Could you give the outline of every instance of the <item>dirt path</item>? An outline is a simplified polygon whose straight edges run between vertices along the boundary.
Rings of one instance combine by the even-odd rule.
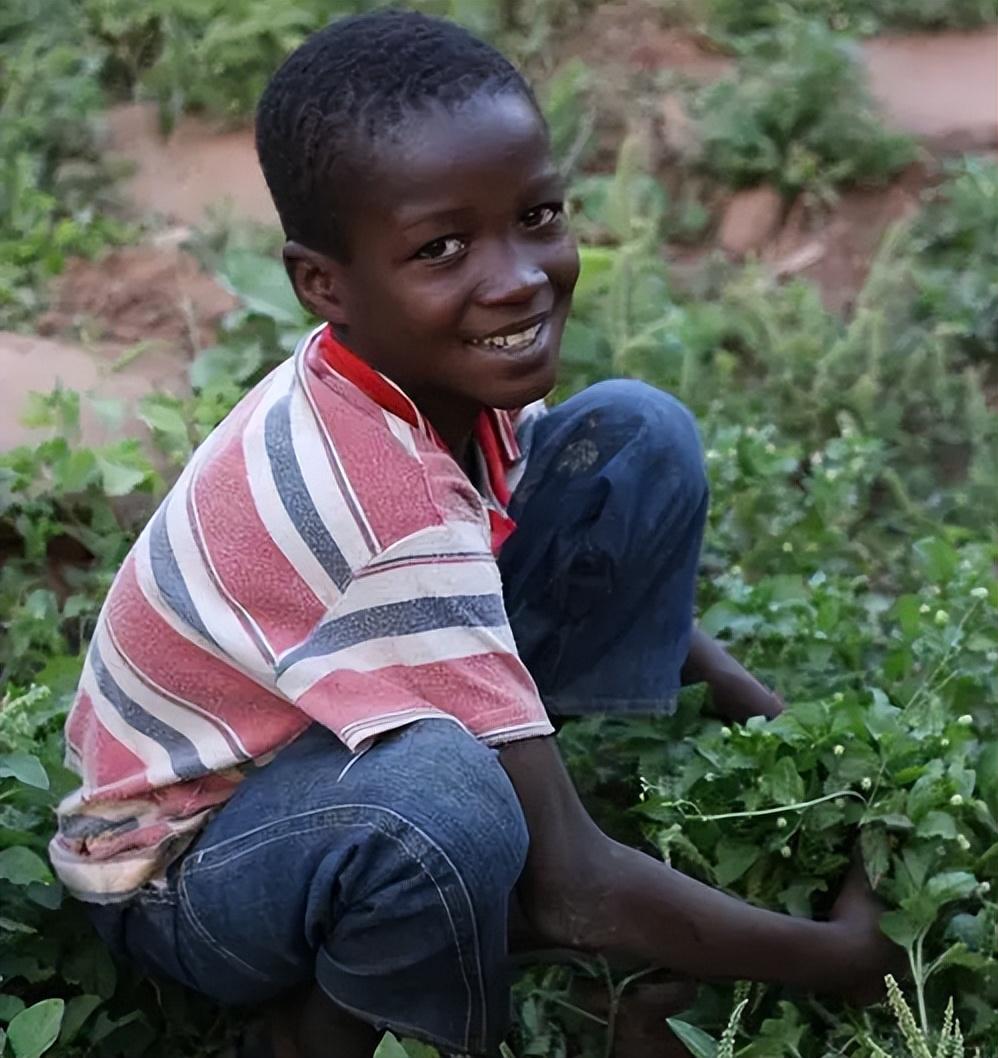
[[[953,33],[880,38],[865,42],[864,52],[871,89],[889,121],[897,127],[918,137],[939,151],[963,151],[988,149],[998,146],[998,28],[966,33]]]

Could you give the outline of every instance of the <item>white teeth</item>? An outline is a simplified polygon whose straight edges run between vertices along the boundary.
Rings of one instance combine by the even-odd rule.
[[[511,335],[472,340],[472,344],[488,348],[507,350],[520,348],[531,344],[540,332],[543,323],[538,323],[523,331]]]

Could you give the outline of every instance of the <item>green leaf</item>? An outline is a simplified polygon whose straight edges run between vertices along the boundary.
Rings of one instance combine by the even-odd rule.
[[[909,915],[902,911],[891,911],[883,914],[880,920],[880,927],[883,933],[896,943],[906,949],[912,949],[921,930]]]
[[[929,812],[916,828],[916,832],[920,837],[927,838],[935,837],[952,840],[956,839],[958,835],[957,827],[954,818],[941,810],[935,810]]]
[[[223,258],[220,277],[225,286],[253,312],[267,317],[281,324],[306,327],[308,320],[291,288],[285,268],[278,260],[248,251],[230,250]]]
[[[100,996],[89,994],[74,996],[67,1003],[58,1042],[62,1045],[68,1045],[76,1036],[82,1026],[102,1001]]]
[[[103,490],[110,497],[121,497],[131,493],[146,480],[149,472],[147,468],[141,468],[121,463],[98,453],[97,458],[98,467],[101,473]]]
[[[20,1013],[26,1006],[24,1000],[17,996],[11,995],[0,995],[0,1020],[6,1023],[10,1021]]]
[[[18,1014],[10,1023],[7,1030],[8,1039],[13,1051],[15,1058],[38,1058],[43,1054],[55,1043],[59,1033],[65,1006],[63,999],[48,999],[35,1004]]]
[[[801,802],[804,798],[805,789],[803,780],[791,759],[787,757],[781,757],[762,778],[763,786],[778,804],[787,805]]]
[[[53,879],[50,869],[43,859],[34,852],[21,846],[16,846],[0,851],[0,880],[5,880],[15,885],[26,886],[33,882],[51,883]]]
[[[703,1030],[696,1026],[677,1018],[666,1018],[669,1027],[694,1058],[717,1058],[718,1042]]]
[[[860,844],[867,876],[871,886],[876,889],[882,879],[889,869],[890,859],[890,849],[885,830],[879,827],[867,826],[862,829],[860,836]]]
[[[718,843],[716,854],[718,863],[715,869],[715,881],[720,886],[727,886],[742,876],[759,858],[763,851],[760,845],[729,839],[723,839]]]
[[[406,1050],[396,1037],[391,1032],[386,1032],[376,1049],[373,1058],[409,1058]]]
[[[940,906],[946,903],[967,898],[973,893],[978,884],[974,875],[964,871],[947,871],[929,879],[926,889],[928,896]]]
[[[0,778],[12,777],[25,784],[43,790],[49,789],[49,781],[48,776],[38,759],[31,754],[20,752],[0,754]]]
[[[993,742],[982,745],[976,767],[977,788],[980,796],[988,806],[993,818],[998,819],[998,742]]]

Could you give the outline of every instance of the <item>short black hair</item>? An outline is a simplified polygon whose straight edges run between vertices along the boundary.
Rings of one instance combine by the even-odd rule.
[[[256,145],[260,163],[287,238],[342,260],[349,254],[336,186],[351,162],[360,164],[359,152],[379,139],[393,135],[412,113],[433,103],[456,107],[483,91],[521,93],[536,107],[532,91],[512,63],[491,46],[455,23],[411,11],[389,9],[336,20],[307,39],[280,67],[263,92],[256,114]]]

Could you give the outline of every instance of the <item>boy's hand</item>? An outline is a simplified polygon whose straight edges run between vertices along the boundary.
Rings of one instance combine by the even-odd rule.
[[[785,704],[780,697],[766,687],[750,673],[715,640],[699,629],[694,628],[687,661],[683,669],[683,683],[704,682],[709,686],[715,711],[724,719],[731,721],[744,721],[753,716],[763,716],[772,719],[784,712]]]
[[[840,961],[844,986],[842,990],[843,998],[857,1006],[863,1006],[882,1000],[885,990],[884,978],[888,973],[897,972],[902,956],[901,950],[882,933],[879,924],[884,908],[870,886],[861,861],[857,858],[852,865],[830,915],[830,924],[837,927],[841,952]]]

